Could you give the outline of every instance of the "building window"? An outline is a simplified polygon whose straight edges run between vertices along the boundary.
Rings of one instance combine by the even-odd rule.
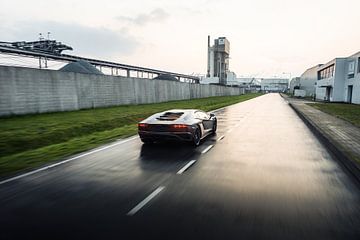
[[[353,78],[354,78],[355,70],[355,61],[351,61],[349,62],[348,63],[348,79]]]
[[[323,69],[318,72],[318,80],[329,78],[334,76],[334,65],[335,64],[331,65]]]
[[[334,75],[334,65],[331,65],[330,68],[331,73],[331,77],[335,76]]]

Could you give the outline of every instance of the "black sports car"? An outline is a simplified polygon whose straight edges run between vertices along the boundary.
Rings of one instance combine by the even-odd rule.
[[[215,115],[211,113],[209,114],[203,111],[194,109],[175,109],[155,114],[142,121],[138,125],[138,133],[141,139],[145,143],[151,143],[159,141],[174,140],[178,140],[192,142],[196,146],[200,145],[200,140],[208,135],[216,132],[217,128],[217,120]]]

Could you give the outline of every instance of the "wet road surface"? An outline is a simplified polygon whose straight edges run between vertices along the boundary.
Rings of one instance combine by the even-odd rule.
[[[148,146],[142,144],[137,137],[63,164],[16,180],[0,184],[0,239],[141,239],[335,239],[360,239],[360,190],[283,99],[277,94],[268,94],[218,111],[218,133],[205,139],[197,149],[181,143]]]

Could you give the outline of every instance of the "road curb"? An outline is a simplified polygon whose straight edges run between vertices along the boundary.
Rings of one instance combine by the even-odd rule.
[[[299,110],[291,103],[289,101],[289,105],[303,121],[314,134],[324,145],[335,157],[335,158],[340,165],[359,183],[360,183],[360,167],[353,161],[352,161],[350,157],[339,148],[333,139],[324,134],[320,127],[319,127],[309,118]]]

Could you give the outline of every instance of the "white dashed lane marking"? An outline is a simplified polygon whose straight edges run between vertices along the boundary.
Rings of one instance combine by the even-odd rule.
[[[192,160],[190,161],[182,168],[176,173],[178,174],[182,174],[184,172],[196,162],[196,160]]]
[[[211,145],[209,146],[202,151],[201,153],[204,154],[208,152],[213,146],[214,145]]]
[[[127,213],[128,216],[133,216],[135,214],[142,208],[165,188],[164,186],[160,186],[155,190],[148,196],[142,201]]]
[[[223,135],[221,136],[217,139],[217,141],[221,141],[225,136]]]

